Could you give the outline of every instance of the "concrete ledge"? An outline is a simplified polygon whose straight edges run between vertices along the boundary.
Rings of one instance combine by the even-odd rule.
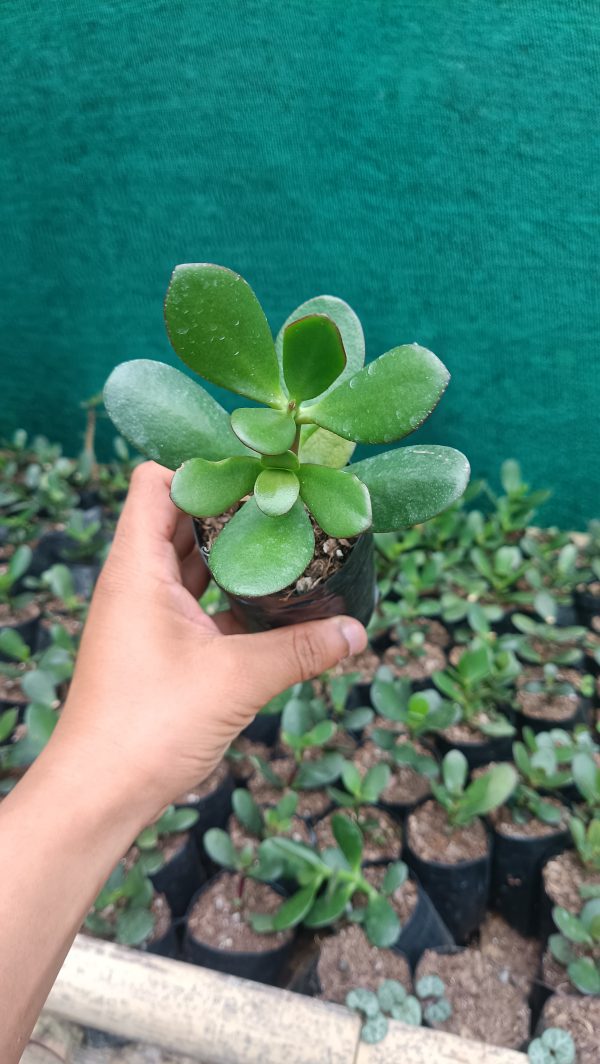
[[[437,1032],[392,1023],[386,1040],[375,1047],[360,1043],[360,1020],[346,1009],[314,999],[78,935],[47,1001],[46,1010],[63,1018],[189,1056],[207,1064],[399,1064],[527,1064],[523,1054],[487,1046]]]

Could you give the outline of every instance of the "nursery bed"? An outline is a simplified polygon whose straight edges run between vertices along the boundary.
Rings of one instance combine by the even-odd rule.
[[[327,1064],[409,1064],[525,1064],[525,1055],[423,1028],[414,1028],[392,1021],[385,1042],[371,1046],[360,1042],[360,1019],[345,1008],[286,991],[78,935],[45,1005],[51,1014],[131,1039],[146,1041],[171,1051],[188,1054],[207,1064]]]

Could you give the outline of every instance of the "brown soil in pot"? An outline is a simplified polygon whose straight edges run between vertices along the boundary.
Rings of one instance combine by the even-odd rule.
[[[515,930],[498,914],[489,912],[479,931],[479,947],[482,954],[494,963],[498,970],[502,982],[509,982],[520,990],[523,994],[528,995],[535,980],[539,969],[541,949],[538,939],[524,937]]]
[[[542,1015],[543,1028],[558,1027],[568,1031],[574,1039],[577,1053],[577,1064],[598,1064],[600,1036],[600,998],[564,997],[554,995],[545,1004]]]
[[[357,925],[351,925],[322,940],[317,968],[317,973],[322,992],[321,996],[324,1000],[344,1004],[347,993],[351,990],[360,987],[376,991],[385,979],[396,979],[411,993],[412,983],[408,963],[402,955],[389,949],[380,949],[370,944],[361,927]]]
[[[446,656],[440,647],[425,641],[422,648],[422,653],[418,656],[408,656],[404,660],[402,647],[391,647],[386,650],[383,656],[383,661],[390,669],[395,677],[408,679],[414,681],[429,680],[436,671],[442,671],[446,666]]]
[[[10,677],[0,672],[0,700],[10,702],[12,706],[17,707],[27,705],[27,700],[22,691],[20,682],[22,677],[26,673],[27,669],[24,665],[22,671],[18,677]]]
[[[190,836],[190,832],[180,832],[175,834],[165,835],[159,838],[157,842],[156,847],[161,854],[165,865],[182,852]],[[141,852],[138,847],[134,844],[130,849],[123,860],[127,872],[138,861]]]
[[[410,621],[411,626],[418,627],[424,631],[426,643],[440,648],[445,649],[451,644],[451,638],[450,634],[443,624],[436,620],[426,617],[420,617]],[[393,629],[390,636],[394,641],[399,643],[400,649],[403,643],[397,638]]]
[[[242,893],[240,899],[241,877],[237,875],[223,874],[215,878],[205,889],[195,903],[187,919],[188,932],[199,942],[217,949],[239,952],[261,952],[275,949],[291,939],[293,934],[291,930],[269,934],[258,935],[247,922],[252,913],[272,913],[278,909],[283,899],[267,885],[248,878],[244,878]]]
[[[600,873],[585,868],[574,851],[567,851],[547,861],[542,871],[544,888],[552,904],[566,908],[570,912],[579,913],[585,903],[578,890],[580,884],[600,886]]]
[[[179,805],[188,805],[195,804],[203,798],[217,790],[225,781],[229,775],[229,766],[226,760],[222,760],[219,764],[207,778],[196,785],[189,791],[181,795],[176,799],[174,804]]]
[[[0,627],[14,627],[28,621],[33,620],[39,616],[40,612],[39,608],[35,602],[32,601],[15,610],[13,603],[0,603]],[[7,566],[0,566],[0,575],[6,571]]]
[[[254,742],[241,736],[233,742],[230,749],[235,753],[243,756],[239,757],[227,757],[227,762],[229,766],[231,773],[236,780],[245,780],[255,772],[255,767],[251,760],[252,756],[258,757],[268,762],[271,753],[269,747],[262,743]]]
[[[519,708],[523,715],[533,718],[544,718],[556,722],[565,721],[572,717],[578,708],[579,696],[576,689],[572,695],[562,695],[549,699],[545,693],[530,692],[523,690],[524,685],[533,681],[543,681],[543,669],[539,667],[525,668],[517,679],[517,685],[518,689],[516,697]],[[568,682],[576,688],[580,679],[580,675],[575,669],[561,668],[558,673],[557,682]]]
[[[562,965],[554,958],[548,948],[543,954],[541,966],[540,977],[542,984],[554,992],[569,996],[577,995],[578,993],[569,980],[566,968]],[[573,946],[574,953],[577,953],[577,947]]]
[[[419,892],[416,883],[412,880],[407,878],[405,882],[398,888],[388,898],[397,914],[402,927],[409,921],[417,906],[419,898]],[[377,865],[364,868],[362,874],[369,884],[380,890],[387,871],[387,866]],[[358,900],[359,896],[353,900]]]
[[[236,850],[248,845],[255,849],[260,844],[260,840],[256,837],[250,834],[240,823],[235,815],[231,815],[227,824],[227,831]],[[289,831],[278,832],[278,835],[300,842],[310,845],[311,841],[310,832],[304,820],[297,816],[293,816]]]
[[[352,760],[363,776],[376,764],[382,761],[387,762],[391,770],[391,777],[390,782],[380,796],[380,801],[391,804],[407,804],[419,801],[430,793],[431,788],[428,780],[409,766],[397,765],[387,759],[386,753],[373,742],[367,740],[356,752]],[[418,752],[424,755],[430,753],[420,744],[415,741],[414,745]],[[398,742],[408,741],[405,736],[398,736]]]
[[[402,837],[400,825],[388,814],[374,806],[362,806],[358,813],[351,810],[337,810],[346,816],[357,820],[363,834],[364,842],[362,860],[366,862],[387,859],[396,860],[400,857]],[[334,813],[330,813],[315,825],[316,842],[320,850],[330,847],[337,847],[331,826],[331,820]]]
[[[71,638],[77,640],[81,634],[84,624],[83,619],[73,615],[50,610],[44,607],[44,615],[41,622],[42,627],[49,632],[53,626],[57,625],[64,629]]]
[[[456,864],[485,857],[489,848],[488,838],[483,822],[478,819],[466,827],[450,828],[445,811],[436,801],[427,801],[409,815],[406,826],[407,840],[414,853],[422,859],[431,862],[445,864]]]
[[[543,664],[555,662],[556,658],[567,651],[574,650],[578,650],[581,656],[583,656],[583,651],[577,640],[563,643],[542,640],[534,638],[529,638],[528,643],[531,648],[539,657]]]
[[[519,1049],[529,1037],[530,1013],[523,993],[509,982],[503,980],[501,973],[494,962],[476,949],[467,949],[455,954],[439,954],[431,950],[426,951],[417,967],[415,979],[434,974],[441,977],[446,987],[446,995],[452,1006],[452,1014],[444,1023],[435,1025],[436,1029],[447,1031],[463,1037],[511,1049]]]
[[[168,931],[172,923],[172,914],[165,894],[155,894],[149,907],[155,918],[155,924],[152,934],[142,944],[146,946],[160,940]],[[120,910],[114,906],[108,906],[98,914],[114,927],[116,923],[116,918]],[[104,938],[109,936],[99,936],[92,933],[84,924],[80,929],[80,933],[93,937],[99,937]]]
[[[503,836],[517,839],[526,838],[536,838],[553,835],[567,827],[569,815],[569,811],[557,800],[552,798],[544,798],[545,803],[551,805],[561,812],[561,821],[557,824],[548,824],[531,815],[525,823],[518,823],[513,820],[512,812],[509,807],[503,806],[489,813],[489,819],[497,832]]]
[[[277,593],[284,598],[307,592],[328,579],[341,569],[356,543],[356,539],[336,538],[329,537],[316,523],[309,512],[315,538],[315,546],[313,556],[308,566],[295,582]],[[204,544],[209,552],[219,534],[245,500],[241,501],[223,514],[215,517],[203,518],[198,522],[202,527]]]
[[[359,673],[356,683],[364,684],[372,682],[378,669],[382,664],[381,657],[368,645],[363,651],[358,654],[345,658],[327,672],[327,678],[343,676]],[[324,686],[322,680],[316,680],[315,686],[319,695]]]
[[[490,741],[490,737],[485,735],[477,726],[478,722],[482,724],[488,724],[496,719],[493,715],[486,710],[483,710],[473,718],[471,724],[461,722],[451,725],[440,733],[451,743],[460,745],[467,744],[477,745],[486,743]]]

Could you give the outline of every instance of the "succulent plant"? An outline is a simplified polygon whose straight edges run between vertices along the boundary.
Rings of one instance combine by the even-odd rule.
[[[467,786],[468,763],[461,751],[455,749],[448,752],[442,760],[441,771],[441,781],[431,780],[431,788],[434,796],[447,813],[449,824],[453,827],[465,826],[503,804],[511,795],[517,783],[517,774],[513,766],[506,763],[494,765]]]
[[[576,1064],[576,1048],[573,1038],[569,1032],[561,1028],[552,1027],[545,1030],[539,1038],[535,1038],[530,1044],[527,1053],[529,1064]]]
[[[368,530],[386,532],[426,520],[456,500],[467,486],[469,467],[463,455],[450,448],[429,445],[384,452],[344,469],[357,444],[390,444],[415,430],[435,407],[447,385],[450,374],[435,355],[415,343],[394,348],[365,366],[363,332],[355,313],[340,299],[324,296],[307,301],[288,318],[275,341],[258,300],[247,283],[233,271],[211,264],[188,264],[175,268],[166,296],[165,319],[171,344],[184,363],[206,380],[263,405],[235,409],[230,417],[206,391],[172,367],[144,359],[122,364],[111,373],[104,390],[105,407],[121,434],[148,456],[175,470],[171,492],[176,505],[199,519],[220,515],[243,503],[218,536],[210,552],[209,566],[216,580],[227,592],[254,597],[277,592],[296,581],[313,557],[314,533],[309,514],[329,537],[352,538]]]
[[[549,936],[549,945],[552,955],[560,964],[565,966],[571,983],[582,994],[593,996],[600,996],[600,897],[593,897],[585,903],[579,916],[562,907],[556,906],[552,910],[553,919],[560,933]]]

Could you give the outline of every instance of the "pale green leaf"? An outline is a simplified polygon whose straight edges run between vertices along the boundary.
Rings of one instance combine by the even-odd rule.
[[[275,469],[263,469],[258,476],[254,489],[256,503],[262,512],[270,517],[276,517],[288,513],[298,498],[300,486],[297,475],[291,470],[283,468]]]
[[[296,425],[294,419],[287,411],[275,410],[264,408],[239,408],[231,414],[231,426],[237,437],[246,445],[259,453],[269,455],[278,455],[289,450],[294,442],[296,434]]]
[[[469,463],[462,453],[451,448],[433,445],[424,445],[387,451],[352,465],[351,470],[368,487],[373,511],[373,531],[378,532],[392,532],[427,520],[446,509],[462,495],[468,483],[470,471]]]

